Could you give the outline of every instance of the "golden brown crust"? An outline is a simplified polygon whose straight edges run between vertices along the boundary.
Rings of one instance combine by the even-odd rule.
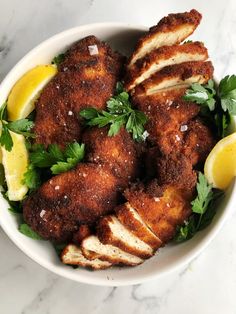
[[[137,79],[150,69],[155,64],[161,67],[162,63],[169,60],[169,63],[173,63],[173,59],[178,55],[182,55],[185,59],[189,58],[193,59],[195,57],[196,60],[191,61],[196,61],[201,58],[202,62],[203,61],[207,60],[208,56],[208,52],[203,43],[199,42],[191,42],[181,45],[176,45],[159,47],[159,48],[154,50],[150,53],[146,55],[142,58],[137,60],[137,62],[127,69],[127,72],[125,78],[125,88],[128,90],[132,89],[134,86],[138,84]],[[189,59],[184,61],[190,61]]]
[[[152,247],[155,252],[162,245],[162,241],[150,230],[148,228],[143,221],[143,223],[142,223],[134,217],[134,216],[127,207],[128,205],[127,203],[119,206],[115,208],[116,213],[117,217],[122,224],[131,232],[136,236],[146,243]]]
[[[191,35],[200,23],[202,16],[198,11],[193,9],[189,12],[180,13],[174,14],[170,14],[159,21],[157,25],[150,28],[148,33],[141,37],[138,42],[135,48],[134,52],[130,58],[128,64],[131,65],[138,59],[138,55],[142,55],[140,56],[143,57],[142,53],[142,49],[155,38],[159,36],[160,34],[165,33],[176,33],[179,29],[188,27],[190,29],[186,32],[182,32],[184,33],[178,37],[170,44],[177,44],[181,42],[186,38]]]
[[[182,154],[189,158],[191,161],[192,165],[195,165],[200,162],[204,162],[212,149],[216,143],[216,138],[213,133],[211,129],[199,118],[197,118],[190,121],[190,123],[186,126],[188,126],[188,130],[186,133],[182,150]]]
[[[61,242],[71,238],[72,233],[76,232],[80,224],[94,223],[99,217],[113,210],[117,203],[120,196],[120,188],[118,180],[112,173],[109,168],[104,165],[98,166],[94,164],[85,164],[81,163],[74,169],[56,176],[41,186],[38,191],[28,197],[24,203],[24,219],[32,228],[44,238]]]
[[[184,220],[188,218],[191,213],[191,208],[189,200],[189,194],[187,198],[185,193],[177,188],[171,185],[164,185],[164,186],[156,188],[156,195],[153,195],[153,192],[140,190],[133,191],[129,190],[124,193],[131,206],[135,208],[141,217],[153,232],[162,240],[164,244],[173,238],[177,226],[183,224]]]
[[[139,156],[140,154],[137,146],[131,137],[131,135],[123,128],[121,128],[118,134],[109,138],[108,134],[108,127],[98,128],[94,127],[96,128],[87,129],[84,134],[82,138],[82,142],[85,143],[86,151],[86,161],[91,162],[97,164],[105,164],[111,169],[115,176],[119,178],[121,186],[127,187],[129,183],[139,176],[140,164]]]
[[[144,259],[151,258],[149,257],[153,256],[153,252],[149,254],[146,252],[141,251],[130,245],[128,241],[126,243],[118,238],[114,236],[113,232],[110,227],[109,223],[112,223],[112,217],[110,216],[106,216],[102,218],[98,221],[97,228],[97,235],[100,241],[104,244],[110,244],[117,247],[126,252]],[[129,229],[128,232],[130,232]]]
[[[80,122],[78,119],[78,113],[83,109],[89,107],[94,107],[98,109],[104,109],[106,106],[106,101],[110,98],[114,91],[116,83],[119,78],[121,71],[123,58],[118,54],[112,52],[109,46],[100,41],[94,36],[89,36],[74,44],[65,54],[65,61],[60,65],[58,74],[52,80],[44,89],[39,98],[36,105],[36,117],[34,130],[36,135],[36,142],[44,144],[46,146],[52,143],[56,143],[63,147],[69,142],[76,140],[80,140],[81,130]],[[95,55],[90,55],[88,46],[96,44],[99,54]]]
[[[184,62],[180,64],[177,64],[165,67],[156,73],[139,85],[134,89],[134,94],[143,94],[147,95],[150,94],[150,91],[155,89],[155,92],[163,88],[164,83],[166,82],[166,84],[172,80],[177,80],[172,84],[176,85],[181,84],[185,84],[186,80],[187,80],[193,77],[199,77],[198,81],[202,84],[206,83],[210,79],[213,77],[213,73],[214,69],[212,63],[209,61],[205,62],[201,61],[194,61],[190,62]]]
[[[76,231],[73,235],[73,243],[77,245],[80,245],[83,240],[84,239],[90,235],[92,234],[92,230],[90,226],[86,225],[80,225],[78,229],[78,231]]]

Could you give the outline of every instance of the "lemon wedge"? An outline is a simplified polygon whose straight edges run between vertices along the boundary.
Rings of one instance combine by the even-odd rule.
[[[228,187],[232,180],[236,175],[236,132],[224,138],[218,142],[210,153],[206,160],[204,168],[204,172],[207,179],[209,183],[212,183],[214,187],[224,190]]]
[[[23,135],[17,134],[11,131],[10,132],[13,142],[13,146],[11,152],[7,151],[4,147],[1,147],[2,159],[2,163],[4,168],[6,181],[8,189],[8,196],[9,200],[15,201],[19,201],[23,199],[26,194],[28,190],[27,186],[22,183],[23,178],[24,174],[27,170],[28,162],[28,153],[25,144],[25,139]]]
[[[25,118],[34,110],[34,105],[35,101],[38,97],[40,92],[43,88],[52,78],[57,72],[57,68],[52,65],[39,65],[30,70],[21,77],[16,83],[13,87],[8,97],[7,105],[8,117],[9,120],[12,121],[20,119]]]

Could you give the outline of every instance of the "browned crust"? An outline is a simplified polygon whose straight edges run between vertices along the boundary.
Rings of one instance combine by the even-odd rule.
[[[127,71],[125,79],[125,89],[129,90],[135,82],[135,80],[150,68],[154,64],[161,64],[162,60],[167,60],[172,58],[179,54],[200,55],[202,56],[202,61],[208,60],[208,52],[203,43],[201,42],[190,42],[182,45],[163,46],[159,48],[154,50],[150,53],[146,55],[142,58],[138,59],[136,63],[131,66]]]
[[[34,131],[36,135],[36,142],[48,146],[49,144],[56,143],[64,148],[66,144],[75,140],[79,141],[81,136],[81,119],[79,119],[79,112],[83,109],[89,107],[94,107],[98,109],[104,109],[106,106],[106,101],[110,98],[114,91],[117,80],[119,80],[123,65],[123,59],[118,53],[113,53],[110,47],[93,36],[88,36],[75,43],[65,54],[65,60],[59,67],[58,73],[43,90],[36,104],[36,115]],[[88,45],[96,45],[99,51],[99,55],[90,55]]]
[[[144,259],[150,258],[153,254],[144,253],[131,246],[127,243],[125,243],[119,239],[114,236],[112,231],[109,225],[109,222],[112,222],[112,217],[110,216],[106,216],[99,220],[98,224],[97,225],[97,235],[100,241],[104,244],[110,244],[117,247],[126,252]]]
[[[195,76],[201,76],[205,83],[213,77],[213,73],[214,69],[212,63],[209,61],[205,62],[201,61],[193,61],[191,62],[186,62],[165,67],[161,70],[139,85],[134,89],[134,93],[138,94],[147,94],[148,90],[154,86],[155,86],[166,80],[167,81],[176,78],[184,84],[185,80]]]
[[[81,260],[80,262],[78,261],[70,260],[70,262],[66,261],[65,262],[64,256],[69,252],[69,248],[70,244],[69,243],[63,250],[61,254],[61,259],[62,263],[67,264],[65,265],[70,265],[79,266],[95,270],[100,270],[109,268],[113,265],[111,263],[109,266],[101,265],[99,266],[95,264],[93,265],[87,265],[87,264],[82,262]]]
[[[83,239],[84,239],[93,233],[92,232],[92,231],[90,226],[86,225],[82,224],[84,225],[79,226],[78,231],[76,231],[73,235],[73,243],[77,245],[80,245]]]
[[[176,226],[183,224],[184,220],[188,218],[191,213],[191,208],[189,199],[184,192],[170,185],[165,185],[161,187],[157,187],[155,196],[154,196],[148,192],[138,190],[134,191],[130,190],[125,192],[125,195],[131,206],[135,208],[141,217],[149,227],[163,242],[163,244],[167,243],[174,235],[176,231]]]
[[[161,33],[175,32],[178,28],[184,27],[188,25],[192,26],[192,28],[186,36],[184,36],[178,40],[176,40],[176,44],[180,43],[181,42],[186,38],[191,35],[200,23],[202,16],[197,10],[193,9],[189,12],[179,13],[174,14],[170,14],[159,21],[157,25],[150,28],[148,33],[141,37],[137,43],[136,47],[134,52],[130,58],[128,64],[130,64],[132,60],[140,51],[145,45],[148,42],[152,39],[157,36]]]
[[[154,249],[152,250],[157,250],[162,245],[162,241],[150,230],[149,231],[148,226],[144,227],[141,222],[134,218],[134,217],[127,207],[127,203],[116,207],[116,209],[115,209],[117,217],[122,224],[131,232],[136,236],[149,245]]]

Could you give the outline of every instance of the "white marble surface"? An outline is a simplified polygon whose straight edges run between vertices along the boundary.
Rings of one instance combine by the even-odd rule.
[[[169,314],[173,313],[210,314],[236,314],[236,237],[235,233],[236,215],[236,210],[234,214],[208,248],[186,268],[160,279],[141,285],[117,288],[98,287],[79,284],[56,276],[43,269],[24,255],[7,237],[0,228],[0,314],[32,314],[122,313],[148,313]],[[236,73],[236,0],[217,1],[213,0],[128,0],[39,0],[0,0],[0,81],[11,68],[23,55],[40,42],[54,34],[70,27],[87,23],[106,21],[118,21],[139,24],[152,25],[165,14],[195,8],[199,9],[204,15],[204,19],[195,37],[205,42],[208,47],[216,69],[216,75],[220,77],[229,73]]]

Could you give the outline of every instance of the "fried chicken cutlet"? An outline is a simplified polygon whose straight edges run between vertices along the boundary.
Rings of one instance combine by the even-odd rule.
[[[31,228],[45,239],[61,242],[71,239],[72,234],[76,232],[81,224],[92,224],[101,216],[113,210],[117,203],[120,195],[120,187],[118,178],[114,176],[110,169],[106,165],[86,164],[81,163],[74,169],[53,177],[45,183],[34,193],[29,196],[25,201],[23,205],[23,211],[24,219],[31,227]]]
[[[75,140],[79,141],[81,136],[81,124],[78,117],[78,113],[83,109],[88,107],[92,107],[103,110],[106,106],[106,102],[113,94],[117,81],[119,80],[124,59],[119,53],[114,53],[106,43],[100,41],[94,36],[89,36],[80,40],[71,46],[65,54],[65,58],[58,68],[58,73],[43,90],[36,104],[36,115],[34,131],[36,135],[36,143],[44,144],[46,146],[53,143],[59,145],[63,148],[66,144]]]

